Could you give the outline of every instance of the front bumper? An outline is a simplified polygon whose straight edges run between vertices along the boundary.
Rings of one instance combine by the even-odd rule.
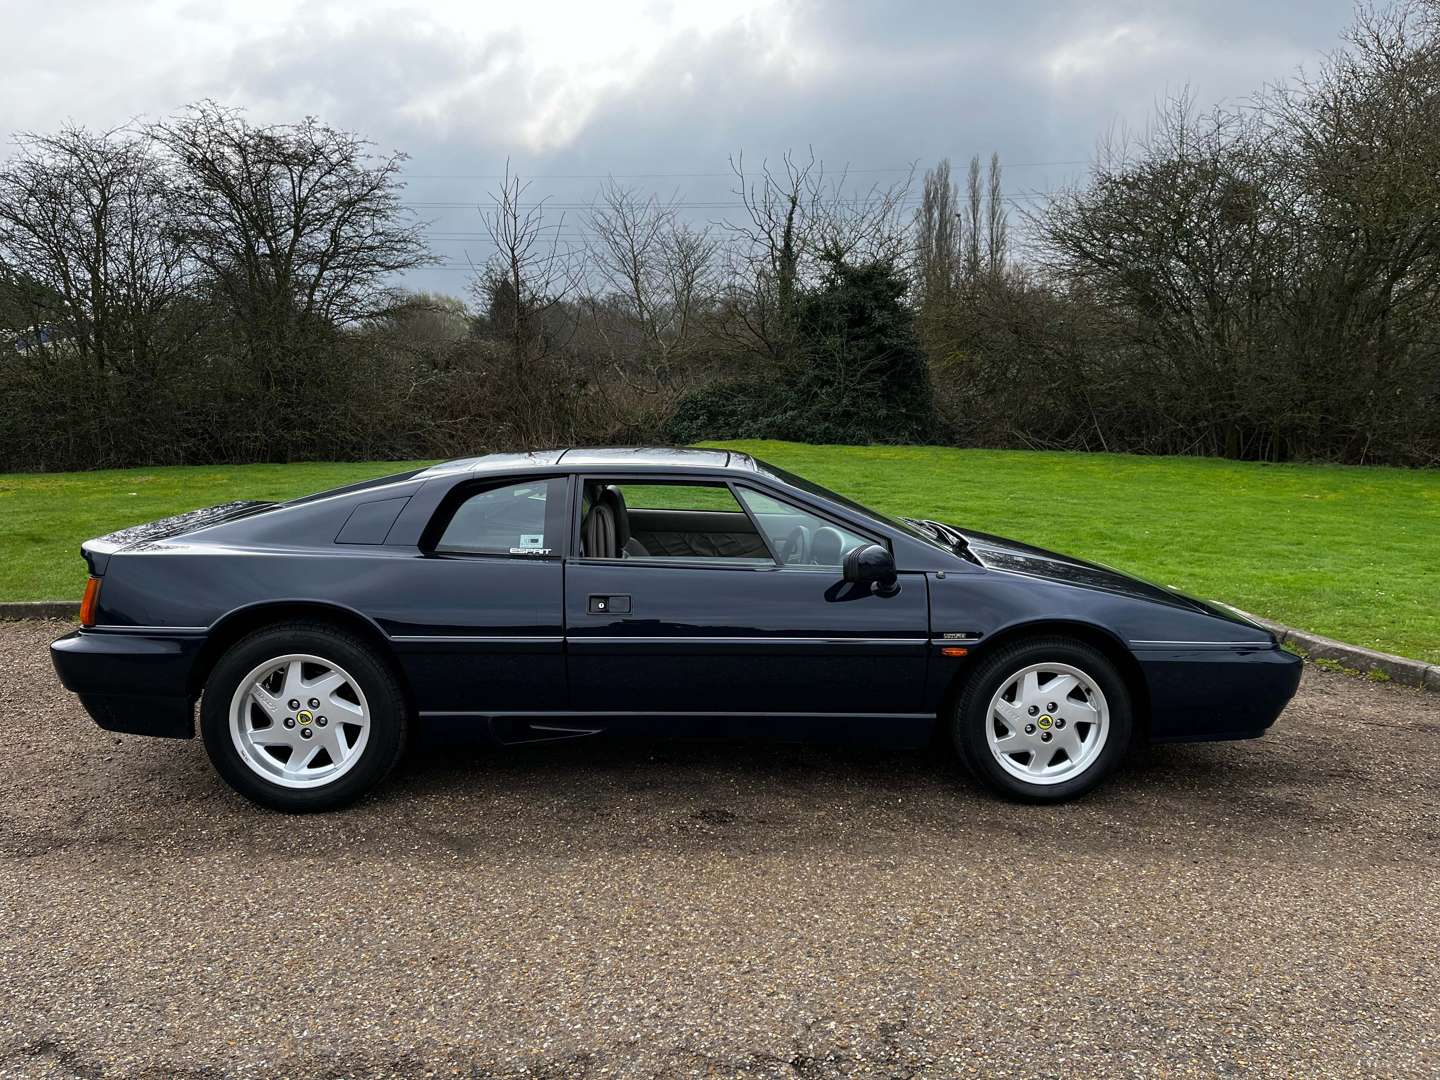
[[[1134,650],[1146,680],[1149,695],[1150,737],[1153,741],[1196,741],[1256,738],[1271,726],[1297,691],[1303,668],[1302,658],[1273,646],[1241,646],[1209,648],[1179,646]]]
[[[177,738],[194,738],[194,699],[189,690],[190,673],[204,637],[98,630],[77,630],[54,642],[51,647],[52,660],[62,685],[78,695],[83,706],[101,728],[115,732]]]

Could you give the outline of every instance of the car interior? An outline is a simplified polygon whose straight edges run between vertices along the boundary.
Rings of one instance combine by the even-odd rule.
[[[590,481],[582,493],[581,554],[597,558],[737,559],[771,563],[771,547],[785,565],[840,566],[847,551],[869,542],[810,513],[757,492],[741,489],[749,507],[748,515],[724,485],[625,485],[604,481]],[[627,499],[627,489],[636,495],[636,506]],[[756,530],[752,513],[766,535]]]

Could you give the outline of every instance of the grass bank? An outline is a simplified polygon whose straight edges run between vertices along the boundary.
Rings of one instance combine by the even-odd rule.
[[[242,499],[281,500],[412,467],[424,463],[374,462],[370,463],[311,463],[147,468],[35,474],[0,474],[0,601],[77,598],[84,586],[85,568],[79,553],[80,541],[125,527],[197,508]]]
[[[1432,662],[1440,662],[1440,472],[1091,454],[983,451],[927,447],[842,447],[751,441],[732,444],[888,512],[934,517],[1084,556],[1314,632]],[[82,539],[142,521],[236,498],[280,499],[407,467],[403,462],[135,469],[85,473],[0,475],[0,600],[76,597],[84,575],[77,548]]]
[[[1100,561],[1203,597],[1222,600],[1262,616],[1353,643],[1440,664],[1440,471],[1236,462],[1216,459],[903,447],[846,448],[751,441],[732,444],[880,509],[950,521]]]

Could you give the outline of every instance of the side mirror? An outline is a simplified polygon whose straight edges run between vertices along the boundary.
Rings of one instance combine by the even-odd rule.
[[[886,597],[893,596],[900,591],[893,557],[890,551],[881,545],[871,544],[855,548],[845,556],[843,564],[843,578],[847,582],[868,586],[873,585],[878,596]]]

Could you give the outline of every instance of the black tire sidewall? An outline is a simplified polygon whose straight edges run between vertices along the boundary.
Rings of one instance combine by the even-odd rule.
[[[1014,644],[984,660],[968,681],[957,703],[952,724],[953,740],[960,757],[973,774],[990,788],[1013,799],[1034,802],[1060,802],[1089,792],[1114,770],[1123,759],[1130,744],[1133,728],[1131,693],[1114,664],[1098,650],[1082,642],[1061,638],[1048,638]],[[1109,713],[1109,729],[1105,745],[1097,759],[1081,775],[1056,785],[1028,784],[1005,771],[989,749],[986,729],[990,699],[1013,672],[1028,665],[1048,662],[1061,663],[1080,669],[1097,684],[1105,697]]]
[[[353,802],[375,787],[392,769],[404,745],[406,705],[394,672],[368,645],[346,633],[320,626],[303,624],[266,629],[246,637],[230,648],[210,671],[201,701],[201,731],[207,753],[222,778],[240,793],[260,805],[291,812],[307,812],[331,809]],[[268,781],[245,764],[233,743],[229,723],[230,704],[241,679],[267,660],[293,653],[311,654],[339,663],[360,685],[370,711],[368,739],[360,760],[333,783],[314,788],[292,789]]]

